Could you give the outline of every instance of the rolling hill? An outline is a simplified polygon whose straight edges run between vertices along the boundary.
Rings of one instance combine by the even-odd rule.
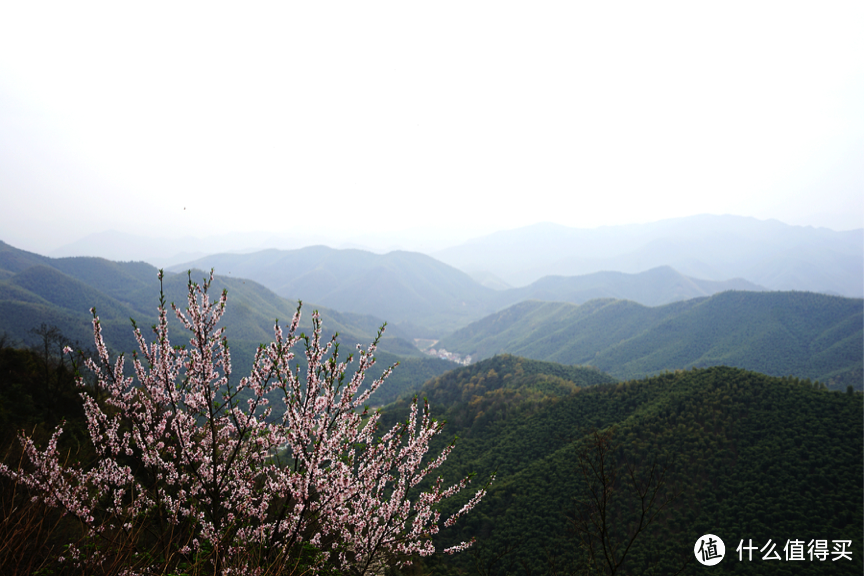
[[[657,502],[672,498],[653,523],[638,537],[619,570],[622,574],[861,574],[862,556],[858,554],[864,533],[864,429],[862,395],[836,392],[795,378],[779,378],[725,366],[679,371],[642,380],[614,383],[589,369],[561,366],[508,356],[498,356],[443,375],[424,385],[420,394],[429,399],[434,415],[447,423],[437,449],[458,436],[457,446],[439,472],[447,483],[474,472],[473,490],[442,509],[442,517],[454,512],[496,471],[497,476],[484,500],[455,528],[442,530],[437,543],[442,547],[477,537],[475,548],[467,554],[419,559],[421,572],[437,574],[605,574],[602,558],[590,566],[572,526],[578,503],[588,497],[588,481],[579,470],[578,455],[597,456],[593,431],[609,434],[613,444],[605,466],[620,473],[609,504],[612,537],[620,539],[633,533],[640,505],[625,467],[633,468],[639,482],[653,486],[648,475],[653,462],[666,475]],[[781,554],[786,540],[849,539],[855,552],[849,562],[771,562],[758,557],[740,562],[734,550],[740,539],[751,539],[761,547],[771,538]],[[693,557],[694,542],[706,532],[720,536],[726,543],[726,557],[718,567],[702,567]],[[408,407],[405,399],[384,410],[385,425],[402,420]]]
[[[137,349],[129,319],[133,318],[144,328],[155,323],[159,294],[158,270],[145,263],[120,263],[92,257],[73,257],[54,259],[19,250],[4,243],[0,247],[0,332],[17,342],[30,342],[30,331],[42,325],[55,326],[72,342],[77,342],[83,347],[93,346],[90,307],[95,307],[101,319],[106,343],[112,350],[130,352]],[[229,290],[229,303],[222,321],[227,327],[236,367],[248,367],[258,343],[272,341],[274,319],[289,323],[297,304],[280,297],[258,283],[240,278],[217,276],[210,291],[217,296],[223,288]],[[379,349],[389,362],[402,361],[401,379],[410,378],[414,385],[456,365],[447,362],[434,363],[435,359],[421,359],[419,350],[396,327],[388,327]],[[368,315],[343,313],[306,304],[300,327],[307,332],[311,326],[311,310],[320,308],[326,336],[338,331],[341,343],[370,343],[383,321]],[[168,302],[186,303],[187,274],[165,274],[164,291]],[[186,332],[169,311],[169,323],[177,336]],[[193,280],[199,281],[206,275],[201,271],[193,271]],[[408,386],[397,378],[394,384],[397,388]]]
[[[710,297],[687,300],[658,307],[647,307],[631,301],[607,299],[594,300],[580,306],[564,303],[525,301],[476,322],[439,341],[437,347],[483,359],[504,352],[536,359],[563,363],[592,365],[619,378],[637,378],[669,370],[720,365],[734,366],[777,376],[791,375],[819,380],[834,388],[862,388],[864,360],[864,306],[862,300],[799,292],[751,292],[727,291]]]

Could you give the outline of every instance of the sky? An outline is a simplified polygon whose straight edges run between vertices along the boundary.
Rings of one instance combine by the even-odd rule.
[[[310,241],[383,238],[407,249],[425,241],[452,244],[484,234],[544,222],[588,228],[702,214],[733,214],[843,230],[864,227],[864,8],[863,2],[438,2],[123,3],[7,2],[0,4],[0,240],[42,254],[93,233],[108,230],[172,238],[267,232]]]

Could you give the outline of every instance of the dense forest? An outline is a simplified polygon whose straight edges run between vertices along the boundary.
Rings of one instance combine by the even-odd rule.
[[[578,523],[592,512],[585,464],[602,460],[610,473],[607,542],[619,546],[613,560],[614,572],[625,574],[669,573],[702,574],[861,574],[864,537],[864,407],[860,393],[829,391],[819,383],[792,378],[777,378],[739,369],[720,367],[671,372],[642,380],[620,382],[597,370],[501,355],[430,379],[416,394],[429,400],[434,415],[446,421],[445,433],[433,448],[437,451],[456,438],[456,447],[440,472],[447,483],[474,472],[474,484],[482,484],[495,474],[488,496],[457,528],[443,530],[438,539],[439,548],[476,537],[477,544],[465,554],[418,558],[412,572],[443,574],[572,574],[613,572],[602,555],[591,555],[589,544],[602,542]],[[87,458],[89,443],[70,364],[59,357],[60,334],[46,326],[35,334],[42,346],[25,349],[0,346],[0,430],[7,464],[17,461],[16,431],[24,429],[42,443],[54,425],[66,420],[63,447]],[[41,510],[46,522],[21,542],[21,518],[12,512],[15,506],[29,507],[2,477],[4,519],[0,560],[4,572],[34,572],[45,562],[44,551],[60,547],[77,529],[53,511]],[[851,540],[852,560],[762,561],[763,552],[739,562],[736,549],[741,539],[763,546],[771,540],[782,558],[786,540]],[[701,534],[719,535],[726,543],[726,556],[718,567],[704,567],[695,561],[692,547]],[[406,416],[408,398],[404,396],[383,410],[381,426],[388,427]],[[655,499],[648,511],[651,522],[638,530],[639,488],[646,488]],[[464,500],[457,499],[442,508],[445,515],[460,508]]]
[[[445,481],[474,471],[478,483],[498,472],[487,497],[461,529],[441,534],[443,544],[476,537],[479,543],[470,554],[429,559],[423,567],[434,573],[503,574],[572,574],[608,572],[601,559],[589,559],[575,521],[589,485],[579,469],[579,457],[596,455],[595,431],[610,435],[612,446],[606,465],[618,469],[611,540],[625,543],[635,530],[639,502],[626,471],[631,466],[640,482],[650,483],[651,465],[655,466],[654,482],[665,472],[656,503],[668,502],[650,525],[639,534],[617,571],[625,573],[861,574],[864,530],[864,432],[861,394],[833,392],[807,380],[774,377],[727,367],[671,372],[643,380],[611,383],[599,373],[533,361],[502,355],[427,382],[422,392],[447,422],[448,439],[458,437],[457,448],[444,467]],[[735,550],[742,538],[764,546],[771,538],[781,553],[786,540],[852,539],[853,561],[819,562],[739,561]],[[699,536],[709,533],[722,537],[727,545],[726,557],[719,567],[703,567],[694,560],[693,546]],[[392,419],[398,419],[405,409],[398,404],[385,409]]]
[[[74,367],[60,356],[63,337],[56,328],[42,326],[35,335],[41,342],[34,348],[17,348],[8,346],[8,341],[0,336],[0,455],[3,463],[16,470],[21,459],[21,446],[16,436],[22,432],[44,447],[55,427],[63,424],[65,434],[61,438],[59,449],[85,461],[95,457],[89,437],[83,408],[78,390],[74,383]],[[80,529],[71,517],[61,515],[61,511],[30,501],[31,494],[0,474],[0,574],[51,574],[62,572],[56,561],[65,544],[78,538]]]

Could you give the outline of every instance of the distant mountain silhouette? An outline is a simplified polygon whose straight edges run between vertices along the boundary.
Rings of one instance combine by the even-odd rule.
[[[581,229],[546,223],[496,233],[469,241],[461,245],[432,253],[435,258],[471,274],[490,274],[513,286],[522,287],[548,275],[567,276],[582,275],[603,271],[636,273],[660,266],[670,266],[685,275],[710,280],[721,281],[732,278],[742,278],[772,290],[804,290],[836,294],[858,298],[864,297],[864,229],[839,232],[828,229],[787,225],[778,221],[736,216],[699,215],[644,224]]]
[[[214,267],[221,273],[253,279],[286,298],[309,299],[335,309],[373,315],[394,323],[412,336],[434,338],[442,336],[488,314],[526,299],[561,301],[579,304],[598,297],[626,298],[648,305],[662,304],[716,293],[725,290],[766,290],[742,279],[720,282],[688,278],[667,266],[636,274],[606,272],[577,277],[546,277],[526,287],[496,291],[482,285],[461,271],[421,253],[396,251],[382,255],[354,249],[340,250],[319,246],[291,251],[268,250],[247,254],[222,254],[210,256],[170,268],[177,272],[189,267],[205,269]]]
[[[496,292],[481,285],[462,272],[421,253],[396,251],[381,255],[355,249],[336,250],[322,245],[289,251],[267,250],[249,254],[224,254],[214,255],[169,268],[174,272],[190,267],[210,269],[214,267],[223,274],[254,279],[285,298],[308,300],[339,310],[375,315],[395,324],[408,323],[421,333],[413,336],[434,338],[452,331],[495,310],[489,298]]]
[[[766,291],[766,288],[742,279],[734,279],[727,281],[709,281],[687,277],[667,265],[636,274],[604,271],[591,274],[571,277],[551,276],[544,277],[525,287],[501,291],[494,296],[499,305],[509,305],[525,300],[539,300],[580,304],[596,298],[614,298],[632,300],[644,305],[655,306],[692,298],[707,296],[727,290]]]

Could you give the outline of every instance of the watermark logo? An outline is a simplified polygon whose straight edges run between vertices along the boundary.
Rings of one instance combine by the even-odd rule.
[[[706,534],[699,538],[694,545],[694,554],[697,560],[702,564],[708,566],[712,566],[721,562],[725,555],[725,544],[718,536],[711,534]]]

